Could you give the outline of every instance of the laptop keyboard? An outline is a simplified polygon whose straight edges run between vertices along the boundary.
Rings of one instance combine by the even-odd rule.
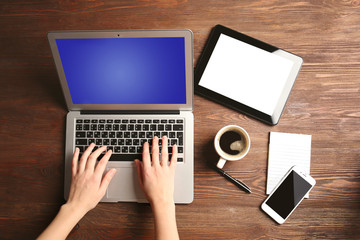
[[[172,147],[175,143],[178,147],[178,162],[183,162],[184,142],[184,119],[76,119],[75,128],[75,146],[80,149],[80,154],[82,154],[91,143],[95,143],[96,145],[95,149],[102,146],[107,146],[107,150],[112,150],[113,154],[110,159],[110,161],[133,161],[136,159],[142,159],[143,144],[148,141],[151,147],[153,137],[155,136],[159,137],[159,146],[161,151],[162,145],[162,136],[168,136],[168,144],[169,160],[172,152]]]

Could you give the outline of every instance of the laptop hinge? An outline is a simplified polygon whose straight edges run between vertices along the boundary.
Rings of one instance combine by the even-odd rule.
[[[117,114],[126,115],[142,115],[146,114],[151,115],[169,115],[169,114],[173,115],[180,114],[180,111],[178,110],[82,110],[81,109],[80,114],[88,115],[95,114],[99,115],[100,114],[107,115],[105,114],[114,115],[119,115]]]

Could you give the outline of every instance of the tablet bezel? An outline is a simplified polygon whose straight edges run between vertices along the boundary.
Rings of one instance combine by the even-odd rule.
[[[211,32],[208,40],[199,59],[195,70],[194,79],[194,89],[196,94],[200,95],[238,111],[257,119],[270,125],[275,125],[278,123],[286,104],[289,95],[294,84],[303,62],[302,58],[289,52],[283,50],[261,41],[241,33],[220,25],[216,25]],[[293,62],[293,66],[290,73],[275,109],[272,115],[270,115],[251,107],[234,100],[216,92],[199,85],[199,83],[216,45],[221,34],[223,34],[256,47],[285,58]]]

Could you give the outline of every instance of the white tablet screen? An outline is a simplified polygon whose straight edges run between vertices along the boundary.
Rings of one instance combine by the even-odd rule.
[[[287,59],[238,40],[223,34],[221,34],[209,60],[206,68],[199,82],[199,85],[248,106],[272,116],[274,111],[293,66],[293,62]]]

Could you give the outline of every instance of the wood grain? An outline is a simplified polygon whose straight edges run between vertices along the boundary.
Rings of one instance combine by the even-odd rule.
[[[360,2],[356,0],[332,1],[328,0],[320,1],[305,0],[301,1],[246,1],[162,0],[114,1],[87,0],[35,1],[2,0],[0,4],[0,112],[0,193],[0,239],[33,239],[49,224],[63,202],[64,152],[66,108],[45,34],[51,30],[157,29],[188,28],[194,32],[194,62],[195,66],[213,25],[221,24],[299,55],[305,60],[279,124],[271,127],[199,96],[194,96],[195,134],[195,201],[189,205],[178,205],[176,211],[181,239],[360,239],[360,26]],[[258,208],[265,197],[269,131],[312,134],[311,174],[318,181],[309,198],[303,202],[284,225],[278,226]],[[154,239],[153,219],[150,207],[146,204],[126,203],[101,203],[84,217],[70,235],[68,239]],[[212,140],[218,129],[228,124],[236,124],[245,128],[250,134],[252,146],[248,155],[240,162],[226,164],[225,169],[232,175],[242,180],[253,189],[252,195],[242,192],[211,169],[208,165],[218,159],[212,147]]]

